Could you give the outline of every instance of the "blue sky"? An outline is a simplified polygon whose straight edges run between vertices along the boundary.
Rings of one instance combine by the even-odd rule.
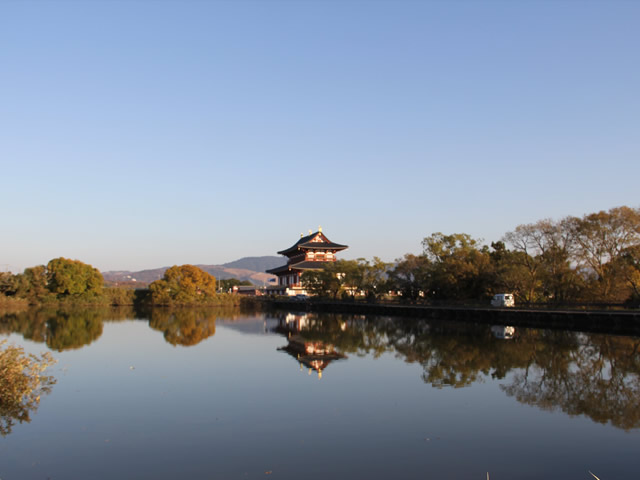
[[[135,270],[183,263],[220,264],[245,256],[272,255],[295,242],[301,233],[321,226],[331,240],[351,245],[342,258],[379,256],[387,261],[421,250],[420,240],[434,232],[464,232],[490,243],[521,224],[625,206],[639,207],[640,153],[640,2],[264,1],[61,1],[0,3],[0,174],[4,203],[0,241],[0,268],[18,271],[60,256],[78,259],[104,270]]]

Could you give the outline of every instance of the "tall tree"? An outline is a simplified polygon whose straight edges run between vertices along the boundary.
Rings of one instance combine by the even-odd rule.
[[[640,245],[640,210],[627,207],[617,207],[612,209],[571,219],[572,231],[577,243],[576,260],[584,266],[592,275],[595,295],[601,300],[610,301],[622,300],[627,292],[623,292],[618,289],[623,283],[623,276],[620,270],[622,263],[618,261],[628,249]]]
[[[162,279],[152,282],[149,287],[152,298],[152,302],[156,304],[189,303],[203,301],[216,295],[216,281],[215,277],[195,266],[191,265],[184,265],[180,266],[174,266],[166,270]]]
[[[503,240],[521,255],[513,257],[514,261],[524,269],[528,277],[523,295],[525,302],[531,302],[550,299],[556,302],[562,302],[570,299],[575,292],[575,286],[578,279],[575,274],[575,270],[571,266],[572,259],[575,249],[575,242],[570,219],[565,219],[558,222],[547,219],[531,224],[519,225],[515,230],[504,235]]]
[[[357,282],[355,285],[358,291],[363,293],[369,300],[374,300],[385,294],[387,290],[389,264],[384,262],[379,257],[374,257],[371,262],[363,258],[358,258],[355,270],[357,277]]]
[[[425,256],[431,261],[431,271],[429,293],[436,300],[479,300],[487,297],[492,288],[492,268],[488,247],[480,245],[479,241],[466,234],[462,233],[447,235],[437,232],[426,238],[422,242]]]
[[[491,246],[493,250],[490,254],[493,269],[494,279],[493,284],[496,291],[493,293],[508,292],[513,293],[516,297],[516,303],[531,303],[534,294],[539,288],[539,282],[535,277],[531,278],[530,271],[527,267],[530,259],[524,258],[528,255],[522,251],[508,250],[503,241],[492,242]]]
[[[48,264],[46,270],[48,289],[53,293],[59,296],[76,295],[81,295],[85,294],[92,295],[100,294],[102,290],[104,281],[100,272],[95,268],[78,260],[72,260],[60,257],[52,260]]]
[[[628,300],[636,302],[640,301],[640,245],[635,245],[628,248],[623,251],[619,261],[622,264],[618,270],[623,272],[623,276],[631,290]]]
[[[408,301],[415,301],[429,289],[430,283],[430,276],[431,262],[426,256],[422,255],[407,254],[401,259],[396,260],[395,266],[389,272],[389,288],[400,292],[403,298]]]
[[[346,291],[349,287],[353,288],[358,282],[358,266],[356,261],[342,260],[338,260],[334,262],[328,262],[322,263],[320,269],[306,271],[302,276],[302,283],[306,290],[315,295],[322,296],[328,296],[335,299],[342,292]]]
[[[540,292],[539,288],[540,284],[540,273],[542,261],[542,254],[545,250],[547,245],[546,238],[544,234],[546,226],[550,224],[550,221],[543,221],[536,224],[522,225],[517,226],[514,231],[506,233],[503,238],[504,242],[510,244],[515,251],[520,253],[520,255],[512,256],[512,260],[521,267],[521,271],[526,272],[527,278],[523,283],[522,289],[519,293],[527,303],[535,301],[537,296]]]

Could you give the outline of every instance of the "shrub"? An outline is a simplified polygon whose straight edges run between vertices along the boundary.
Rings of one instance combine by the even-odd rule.
[[[44,370],[56,362],[50,353],[46,352],[38,356],[30,354],[25,354],[22,348],[13,345],[5,346],[8,341],[4,340],[0,342],[0,393],[0,435],[4,436],[10,433],[15,421],[21,422],[31,422],[30,414],[36,410],[42,394],[49,393],[55,381],[53,377],[43,375]]]

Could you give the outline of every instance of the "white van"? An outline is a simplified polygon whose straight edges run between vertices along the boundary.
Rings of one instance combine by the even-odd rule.
[[[514,307],[515,305],[513,294],[505,293],[501,293],[503,294],[498,294],[494,295],[491,301],[491,305],[495,307]]]

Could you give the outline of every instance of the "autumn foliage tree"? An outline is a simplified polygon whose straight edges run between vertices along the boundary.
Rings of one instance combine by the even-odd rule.
[[[494,293],[509,292],[515,294],[517,304],[553,303],[561,305],[574,304],[638,302],[640,298],[640,208],[617,207],[609,210],[577,217],[567,217],[557,221],[547,219],[531,224],[517,226],[514,231],[506,233],[502,240],[491,244],[491,249],[465,233],[449,234],[435,233],[423,240],[423,253],[419,255],[407,255],[398,261],[388,273],[390,289],[400,292],[404,300],[486,302]]]
[[[591,288],[591,295],[600,300],[622,301],[629,293],[625,291],[629,285],[625,283],[625,269],[627,262],[621,261],[625,255],[640,246],[640,209],[634,209],[627,207],[618,207],[609,210],[586,215],[580,219],[573,219],[572,224],[574,237],[576,245],[576,260],[590,274],[588,278]]]
[[[640,208],[617,207],[609,210],[585,215],[581,217],[567,217],[559,221],[543,220],[533,224],[519,226],[513,231],[506,234],[503,240],[521,254],[519,262],[525,267],[528,278],[528,291],[518,292],[530,301],[549,301],[560,304],[573,301],[594,302],[621,302],[637,294],[638,281],[634,271],[640,246]]]
[[[193,265],[183,265],[181,266],[174,266],[166,270],[162,279],[152,282],[149,288],[151,292],[152,303],[161,305],[176,304],[184,304],[198,302],[203,302],[216,296],[216,279],[212,275]]]

